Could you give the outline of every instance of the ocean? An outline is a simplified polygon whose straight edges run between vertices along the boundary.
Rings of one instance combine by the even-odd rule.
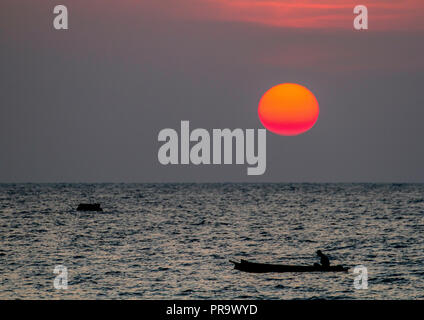
[[[226,184],[0,184],[0,299],[424,299],[424,184]],[[353,268],[361,264],[368,269],[368,289],[354,289],[355,275],[352,271],[345,273],[282,273],[254,274],[237,271],[229,261],[244,259],[251,261],[300,265],[310,265],[319,261],[314,252],[319,249],[328,255],[332,264],[341,264]],[[67,268],[68,289],[56,289],[54,268],[59,265]],[[77,212],[76,208],[80,202],[100,202],[104,212]]]

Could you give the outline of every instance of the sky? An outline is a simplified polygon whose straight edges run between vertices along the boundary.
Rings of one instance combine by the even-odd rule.
[[[0,182],[424,182],[423,111],[424,55],[424,2],[420,0],[391,1],[307,0],[296,1],[222,0],[167,0],[155,1],[133,0],[62,0],[3,0],[0,4]],[[158,132],[164,128],[179,129],[181,120],[189,120],[191,128],[227,128],[258,129],[263,127],[258,118],[257,109],[260,98],[272,86],[288,82],[303,84],[314,93],[320,105],[319,119],[310,131],[295,137],[286,137],[267,132],[267,170],[263,176],[246,176],[247,165],[162,166],[158,161]],[[53,7],[58,4],[67,5],[69,12],[69,31],[53,29]],[[369,30],[356,31],[353,27],[353,7],[359,4],[367,5],[369,15]]]

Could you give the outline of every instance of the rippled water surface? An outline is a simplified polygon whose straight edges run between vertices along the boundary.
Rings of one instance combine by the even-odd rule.
[[[109,299],[241,299],[245,298],[264,299],[424,299],[424,185],[358,184],[13,184],[2,184],[0,190],[0,298]],[[335,264],[344,264],[348,266],[365,265],[368,269],[368,290],[355,290],[353,286],[354,273],[315,273],[249,274],[234,270],[228,260],[241,258],[255,261],[294,264],[312,264],[318,261],[314,255],[317,249],[323,249]],[[57,264],[68,267],[68,290],[56,290],[52,284],[56,275],[52,271]],[[105,210],[101,213],[85,213],[74,211],[79,202],[100,202]]]

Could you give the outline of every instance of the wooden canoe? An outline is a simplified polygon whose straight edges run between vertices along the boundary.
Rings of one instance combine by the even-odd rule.
[[[235,269],[240,271],[254,273],[259,273],[276,272],[280,273],[287,272],[347,272],[349,268],[340,265],[325,267],[326,268],[316,265],[309,266],[291,265],[286,265],[270,264],[258,263],[250,262],[245,260],[241,260],[241,262],[238,262],[230,260],[234,265]]]

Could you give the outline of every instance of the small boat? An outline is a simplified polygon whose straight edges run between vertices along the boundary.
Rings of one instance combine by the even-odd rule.
[[[259,273],[276,272],[280,273],[287,272],[347,272],[349,268],[340,265],[325,267],[323,267],[317,264],[309,266],[284,265],[272,264],[256,263],[243,260],[240,262],[230,260],[230,262],[234,264],[234,269],[246,272],[255,273]]]
[[[99,203],[90,204],[84,203],[80,203],[77,208],[76,210],[79,211],[95,211],[99,212],[103,211]]]

